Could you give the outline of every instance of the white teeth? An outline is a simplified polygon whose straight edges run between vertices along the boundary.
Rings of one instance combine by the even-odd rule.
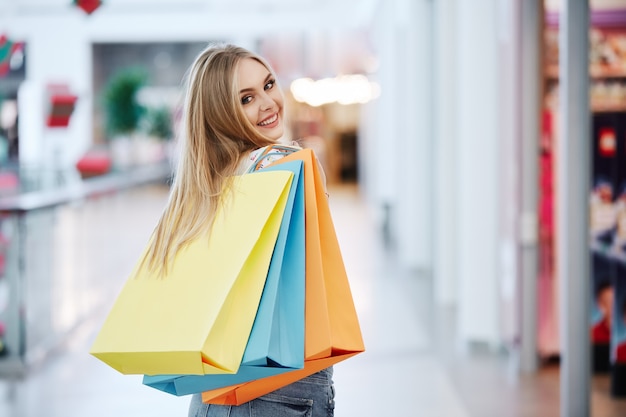
[[[278,116],[276,113],[273,117],[267,120],[263,121],[259,123],[258,124],[258,125],[263,126],[269,125],[277,120]]]

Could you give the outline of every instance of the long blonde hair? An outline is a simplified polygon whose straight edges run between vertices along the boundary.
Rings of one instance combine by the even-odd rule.
[[[166,272],[172,259],[181,248],[210,227],[229,180],[236,172],[244,156],[250,151],[277,142],[260,134],[246,116],[239,98],[239,89],[236,73],[239,62],[247,58],[255,59],[273,73],[272,69],[265,60],[248,50],[231,44],[211,45],[201,52],[190,67],[186,76],[186,92],[182,135],[179,139],[179,159],[168,202],[160,219],[157,224],[143,261],[149,268],[162,274]]]

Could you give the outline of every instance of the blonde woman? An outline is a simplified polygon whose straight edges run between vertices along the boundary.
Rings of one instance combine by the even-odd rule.
[[[154,270],[164,270],[178,250],[195,237],[210,223],[221,200],[229,178],[237,174],[245,173],[266,147],[277,143],[284,135],[284,98],[272,69],[264,59],[245,49],[231,45],[212,45],[199,54],[188,73],[184,117],[184,131],[182,136],[177,170],[168,203],[155,230],[155,237],[145,260]],[[334,416],[334,393],[332,367],[240,406],[226,406],[203,404],[200,393],[192,396],[188,417],[222,416],[237,417],[241,416],[274,417],[307,416],[315,417]]]

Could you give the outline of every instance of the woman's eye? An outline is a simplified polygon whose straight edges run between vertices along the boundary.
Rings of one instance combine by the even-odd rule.
[[[274,85],[275,84],[275,80],[271,80],[265,85],[264,89],[267,90],[271,89]]]
[[[252,99],[252,96],[245,96],[241,98],[241,103],[245,105],[246,104],[250,103]]]

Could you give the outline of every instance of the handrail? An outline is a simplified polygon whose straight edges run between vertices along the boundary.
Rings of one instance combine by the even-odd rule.
[[[169,179],[173,170],[168,162],[160,164],[150,165],[112,173],[87,179],[82,181],[51,189],[36,191],[31,191],[9,196],[0,197],[0,212],[23,212],[52,207],[96,195],[114,192],[140,185]]]

